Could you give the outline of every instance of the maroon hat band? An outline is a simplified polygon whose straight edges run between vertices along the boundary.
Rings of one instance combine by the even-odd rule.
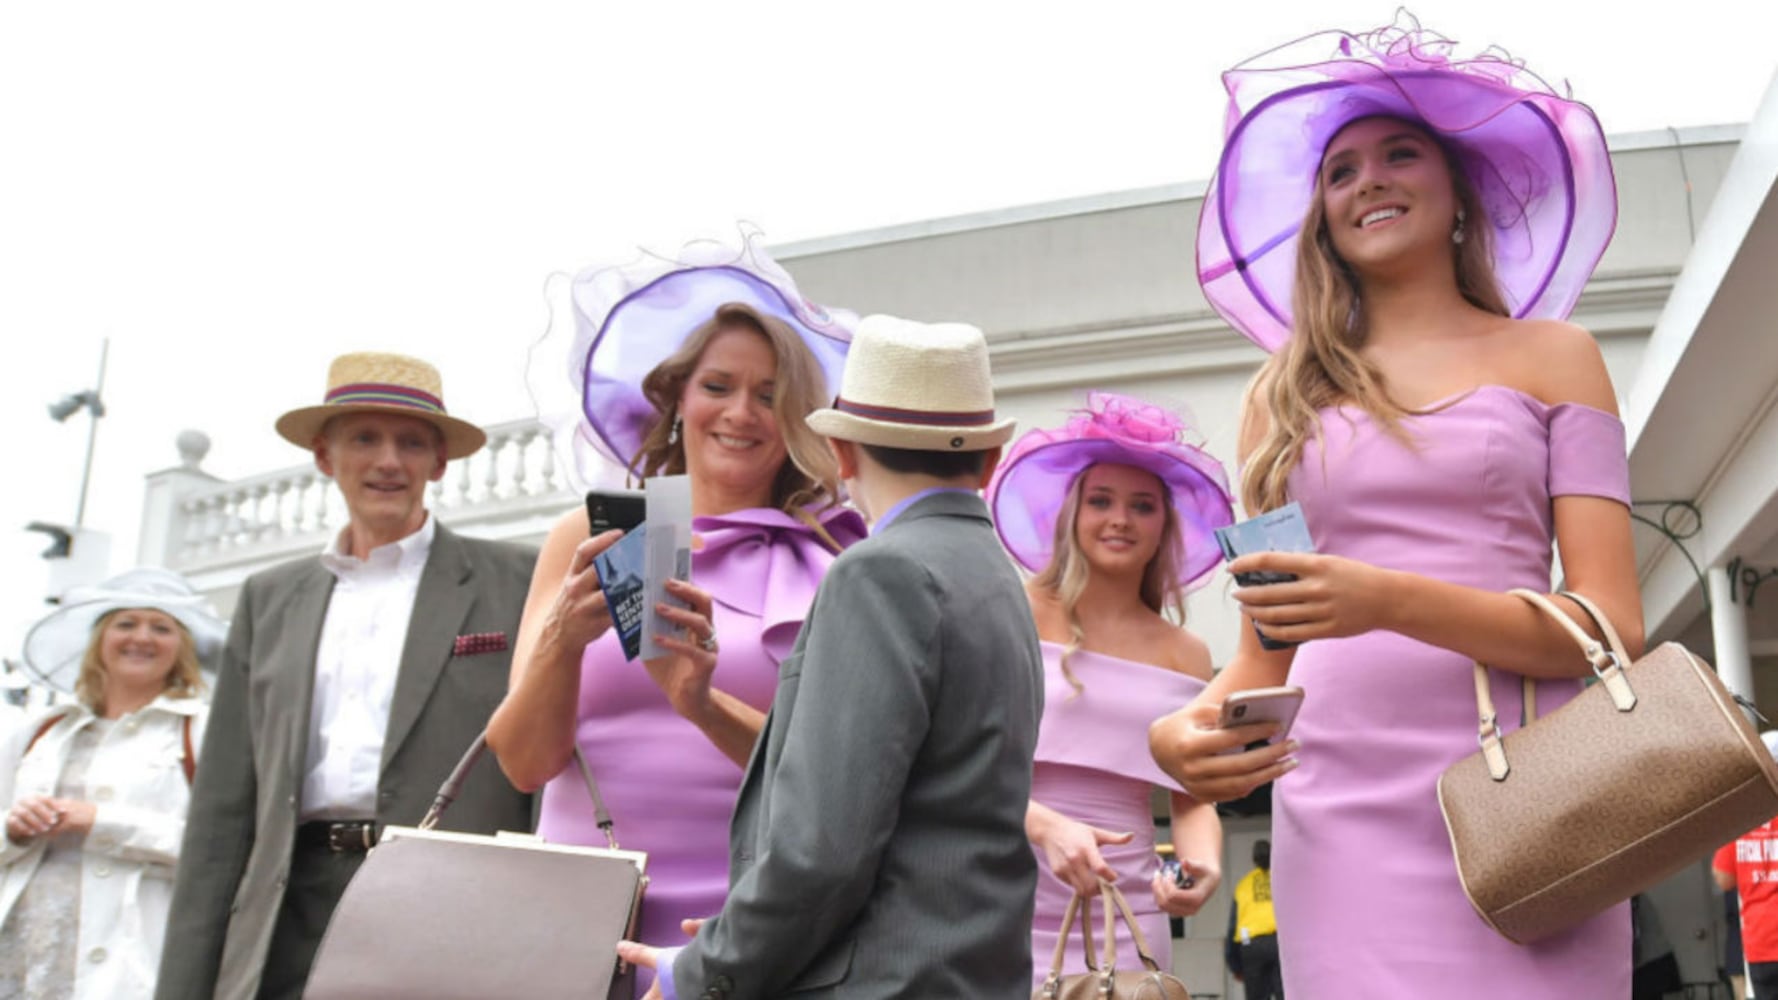
[[[995,422],[994,409],[975,411],[939,411],[915,410],[859,403],[836,397],[832,409],[868,419],[927,426],[948,426],[953,427],[984,426]]]

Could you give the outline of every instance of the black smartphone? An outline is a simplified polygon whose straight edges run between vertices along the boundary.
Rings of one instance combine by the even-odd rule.
[[[615,529],[627,532],[644,522],[646,513],[645,500],[642,492],[627,490],[593,490],[586,493],[585,502],[590,528],[590,534],[595,536],[609,530]]]

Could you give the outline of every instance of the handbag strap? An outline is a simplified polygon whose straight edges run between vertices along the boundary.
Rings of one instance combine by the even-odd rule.
[[[1508,592],[1527,602],[1553,621],[1574,639],[1619,712],[1628,712],[1635,707],[1636,697],[1622,668],[1629,658],[1616,631],[1602,611],[1590,600],[1574,592],[1560,591],[1560,595],[1571,600],[1593,620],[1605,637],[1604,644],[1587,633],[1545,595],[1522,587]],[[1510,772],[1489,679],[1488,669],[1478,662],[1473,667],[1479,722],[1478,741],[1491,777],[1496,781],[1504,780]],[[1521,676],[1526,725],[1536,719],[1535,683],[1529,676]]]
[[[1125,897],[1112,883],[1104,882],[1101,890],[1106,902],[1107,915],[1106,946],[1106,968],[1111,968],[1115,950],[1112,935],[1111,911],[1114,907],[1131,933],[1140,960],[1149,971],[1159,971],[1160,967],[1150,951],[1147,941],[1141,930],[1138,922]]]
[[[485,729],[474,741],[439,789],[431,806],[419,824],[420,829],[433,829],[440,821],[444,812],[457,798],[469,773],[488,747]],[[620,849],[614,834],[614,823],[604,803],[595,779],[577,741],[573,749],[573,756],[592,800],[597,825],[604,835],[611,849]]]
[[[1065,960],[1068,937],[1080,912],[1085,897],[1075,894],[1070,899],[1065,910],[1049,970],[1039,996],[1053,1000],[1059,995],[1063,964]],[[1096,972],[1090,933],[1090,910],[1082,922],[1082,930],[1087,967]]]

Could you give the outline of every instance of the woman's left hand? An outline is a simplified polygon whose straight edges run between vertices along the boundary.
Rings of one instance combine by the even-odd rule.
[[[1350,558],[1313,553],[1261,552],[1244,556],[1229,564],[1230,574],[1262,572],[1294,575],[1298,579],[1272,584],[1238,587],[1232,594],[1266,637],[1292,643],[1317,639],[1351,636],[1388,627],[1389,615],[1396,597],[1393,572]]]
[[[1220,882],[1220,870],[1212,864],[1202,863],[1189,858],[1182,858],[1180,867],[1192,880],[1191,888],[1180,888],[1165,872],[1157,871],[1152,880],[1152,888],[1155,901],[1162,911],[1173,917],[1188,917],[1199,911],[1215,892]]]
[[[713,624],[713,598],[708,592],[687,582],[670,578],[665,585],[668,592],[688,606],[680,607],[663,602],[656,605],[657,613],[680,628],[680,634],[655,635],[655,641],[660,647],[672,651],[672,655],[646,660],[645,664],[652,678],[679,714],[695,722],[710,709],[712,676],[718,659],[719,647]]]

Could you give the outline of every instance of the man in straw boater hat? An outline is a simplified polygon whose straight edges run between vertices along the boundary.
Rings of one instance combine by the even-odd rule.
[[[725,905],[682,950],[624,942],[619,954],[660,969],[653,996],[739,1000],[795,993],[812,997],[1026,997],[1030,991],[1029,949],[1036,870],[1023,830],[1042,695],[1042,665],[1032,618],[1020,581],[998,542],[980,491],[992,473],[1014,424],[995,415],[986,344],[979,330],[960,324],[927,325],[876,315],[861,321],[845,364],[840,398],[807,419],[830,443],[852,498],[873,522],[872,536],[841,553],[821,584],[791,656],[783,663],[776,697],[743,782],[731,829],[731,889]]]
[[[422,361],[392,354],[357,353],[333,361],[324,403],[287,412],[276,423],[281,437],[312,452],[318,469],[336,481],[349,521],[321,552],[253,575],[244,584],[220,663],[210,725],[203,742],[156,994],[164,1000],[299,998],[317,946],[339,896],[384,824],[417,824],[449,771],[485,725],[506,691],[511,648],[535,557],[533,550],[459,536],[435,522],[423,503],[427,486],[443,477],[447,461],[471,455],[486,441],[482,430],[445,412],[438,371]],[[450,813],[448,826],[480,832],[530,829],[532,803],[491,768],[477,768]]]

